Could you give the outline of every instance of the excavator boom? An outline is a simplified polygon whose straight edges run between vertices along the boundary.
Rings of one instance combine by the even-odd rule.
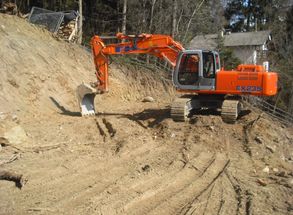
[[[77,95],[81,111],[82,116],[91,115],[95,115],[94,101],[95,95],[104,93],[108,91],[109,80],[108,79],[108,56],[111,55],[139,54],[149,54],[165,60],[171,65],[175,68],[177,57],[179,52],[184,50],[183,46],[179,43],[173,40],[172,37],[165,35],[154,35],[150,34],[132,35],[125,35],[118,33],[115,38],[122,41],[122,43],[110,44],[105,45],[103,41],[102,37],[96,36],[92,37],[91,42],[92,49],[96,71],[97,82],[90,84],[81,84],[77,89]]]

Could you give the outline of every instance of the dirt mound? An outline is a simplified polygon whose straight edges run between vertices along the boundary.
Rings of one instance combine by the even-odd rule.
[[[63,42],[58,41],[52,37],[50,33],[35,26],[29,24],[25,21],[13,16],[1,15],[0,20],[0,31],[1,47],[0,60],[1,66],[0,77],[0,100],[1,104],[0,111],[5,113],[18,111],[40,113],[44,114],[56,111],[56,103],[61,103],[60,105],[73,111],[78,111],[76,103],[75,92],[76,86],[83,81],[86,82],[95,81],[94,68],[91,53],[80,47]],[[145,85],[145,94],[153,94],[154,86],[153,76],[141,75],[141,72],[135,72],[136,74],[132,75],[124,68],[117,65],[111,65],[112,89],[111,95],[116,95],[125,99],[140,99],[141,93],[143,88],[138,86]],[[136,76],[139,83],[141,84],[135,85],[127,78]]]
[[[0,39],[2,46],[0,52],[0,62],[2,66],[0,73],[0,170],[12,171],[22,175],[28,181],[19,191],[12,182],[0,180],[0,214],[24,214],[36,212],[43,214],[229,214],[289,214],[293,212],[292,188],[293,170],[292,166],[293,152],[293,131],[257,110],[242,116],[234,126],[223,123],[218,113],[202,113],[193,117],[189,123],[174,123],[169,117],[169,105],[174,93],[169,81],[164,79],[163,74],[115,64],[111,65],[111,74],[110,93],[97,97],[96,104],[99,114],[95,117],[81,118],[76,103],[74,90],[79,83],[95,80],[92,59],[89,52],[80,47],[56,40],[49,33],[15,17],[0,15]],[[141,102],[145,96],[152,96],[155,101],[147,103]]]

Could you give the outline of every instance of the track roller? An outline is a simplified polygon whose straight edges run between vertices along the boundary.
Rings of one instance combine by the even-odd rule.
[[[191,99],[189,98],[176,98],[171,107],[171,118],[176,122],[184,122],[189,120],[189,117],[188,119],[191,110],[191,106],[190,105]]]
[[[240,102],[237,100],[224,100],[222,106],[221,116],[223,121],[227,123],[231,123],[231,124],[235,123],[238,117],[239,111],[240,113],[241,107]]]

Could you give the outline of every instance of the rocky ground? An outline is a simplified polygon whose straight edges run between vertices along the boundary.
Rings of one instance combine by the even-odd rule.
[[[250,108],[251,112],[244,114],[235,125],[223,123],[218,113],[203,112],[195,116],[187,123],[174,123],[169,116],[169,106],[175,95],[170,83],[162,72],[154,72],[116,63],[111,65],[111,93],[96,97],[96,107],[99,113],[94,117],[82,118],[79,113],[74,91],[78,84],[95,80],[93,63],[89,52],[79,47],[55,39],[47,32],[16,17],[0,14],[0,64],[0,171],[7,171],[22,175],[22,187],[8,180],[0,180],[0,214],[199,214],[246,215],[259,214],[293,214],[293,132],[292,127],[285,126],[258,110]],[[155,101],[146,103],[141,101],[147,96],[152,96]]]

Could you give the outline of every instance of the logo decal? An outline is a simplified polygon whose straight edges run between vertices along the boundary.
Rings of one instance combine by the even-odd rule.
[[[236,90],[238,91],[245,92],[260,92],[262,91],[262,87],[258,86],[236,86]]]

